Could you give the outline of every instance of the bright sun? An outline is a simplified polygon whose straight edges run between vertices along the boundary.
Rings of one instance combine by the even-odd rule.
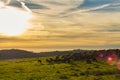
[[[0,2],[0,30],[0,34],[6,35],[9,36],[16,36],[21,34],[26,31],[28,24],[29,18],[30,20],[31,14],[29,12],[25,11],[15,8],[7,6],[3,7],[1,7],[1,6],[5,5],[4,4]]]

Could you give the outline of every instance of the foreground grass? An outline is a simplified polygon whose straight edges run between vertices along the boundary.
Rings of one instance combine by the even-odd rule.
[[[111,66],[101,61],[102,62],[94,62],[91,64],[87,64],[86,62],[82,61],[74,61],[69,64],[67,63],[47,63],[45,60],[45,58],[42,59],[42,63],[38,63],[36,58],[32,59],[28,59],[12,60],[0,61],[0,80],[120,80],[120,76],[117,72],[116,66]]]

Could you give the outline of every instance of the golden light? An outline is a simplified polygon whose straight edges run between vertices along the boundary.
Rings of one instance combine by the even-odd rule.
[[[0,2],[0,7],[1,7],[5,6],[3,2]]]
[[[15,36],[19,35],[23,33],[27,30],[27,27],[29,23],[29,19],[31,18],[31,14],[29,12],[22,10],[21,10],[17,8],[7,6],[3,6],[5,5],[1,2],[0,3],[0,34],[10,36]]]

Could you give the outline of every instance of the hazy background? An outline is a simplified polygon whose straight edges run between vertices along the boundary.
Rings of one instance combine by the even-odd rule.
[[[72,49],[76,49],[80,48],[83,49],[97,49],[116,48],[120,48],[120,0],[23,0],[23,1],[26,5],[32,12],[32,17],[29,21],[30,25],[29,24],[29,29],[24,33],[22,35],[16,36],[5,36],[1,34],[0,37],[0,47],[1,49],[6,48],[17,48],[30,50],[37,51],[42,51],[59,50]],[[16,7],[21,8],[20,4],[16,0],[12,0],[12,1],[9,6],[13,6]]]

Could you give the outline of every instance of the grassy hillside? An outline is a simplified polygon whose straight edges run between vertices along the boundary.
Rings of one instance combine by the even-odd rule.
[[[21,50],[11,49],[13,50],[1,50],[0,53],[0,80],[120,80],[120,51],[119,49],[103,50],[80,50],[64,51],[46,52],[42,53],[38,53],[36,54],[32,52]],[[42,56],[47,56],[45,57],[40,57]],[[119,68],[118,66],[119,64]]]
[[[46,62],[46,59],[47,57],[41,59],[42,63],[38,62],[38,58],[19,59],[9,60],[0,61],[0,80],[120,80],[120,74],[118,72],[116,65],[110,65],[105,62],[106,61],[101,60],[97,62],[88,63],[85,61],[71,61],[70,63],[62,62]]]

